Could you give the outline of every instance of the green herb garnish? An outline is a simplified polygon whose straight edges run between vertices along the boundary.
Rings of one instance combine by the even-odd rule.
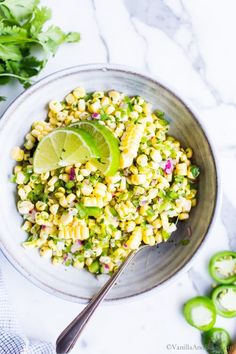
[[[190,167],[191,174],[192,174],[194,178],[197,178],[199,176],[200,172],[200,170],[197,166],[193,165]]]
[[[2,0],[0,3],[0,84],[5,84],[9,82],[11,78],[17,79],[27,88],[31,83],[31,77],[38,75],[40,71],[44,68],[50,56],[55,54],[59,46],[65,42],[78,42],[80,39],[80,34],[76,32],[64,33],[59,27],[52,25],[45,29],[44,28],[45,23],[51,18],[51,10],[46,7],[39,7],[39,0]],[[36,51],[39,53],[40,59],[35,56]],[[4,100],[4,96],[0,96],[0,101]]]

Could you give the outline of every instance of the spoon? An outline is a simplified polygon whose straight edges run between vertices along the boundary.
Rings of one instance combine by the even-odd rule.
[[[99,305],[114,285],[125,269],[137,253],[142,249],[146,247],[151,247],[147,245],[143,245],[137,250],[131,251],[125,260],[114,274],[109,279],[99,291],[96,295],[94,295],[82,312],[64,329],[57,339],[56,344],[56,354],[62,354],[69,353],[74,346],[85,326]]]

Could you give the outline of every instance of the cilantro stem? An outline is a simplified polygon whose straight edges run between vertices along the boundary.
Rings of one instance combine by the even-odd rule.
[[[28,81],[30,79],[27,77],[25,77],[18,75],[10,73],[2,73],[1,72],[0,77],[5,77],[7,76],[19,79],[24,81]]]
[[[2,44],[9,43],[18,45],[20,43],[26,42],[31,43],[35,43],[40,44],[38,40],[27,38],[20,36],[13,36],[1,35],[0,38],[0,43]]]

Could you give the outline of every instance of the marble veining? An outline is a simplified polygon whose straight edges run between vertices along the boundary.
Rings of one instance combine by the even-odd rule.
[[[110,63],[110,55],[109,48],[105,39],[103,36],[101,29],[100,30],[99,20],[97,16],[96,5],[95,0],[91,0],[93,9],[94,17],[96,24],[97,25],[100,39],[105,49],[106,55],[106,62],[109,63]]]
[[[223,200],[221,213],[204,249],[189,272],[181,277],[178,282],[159,293],[153,293],[142,300],[112,307],[104,306],[97,313],[87,328],[79,345],[72,353],[99,354],[113,354],[134,352],[138,354],[173,354],[177,352],[172,345],[201,345],[199,333],[185,324],[180,310],[183,302],[194,295],[209,293],[212,283],[207,271],[207,266],[210,256],[216,251],[226,249],[236,249],[236,191],[235,184],[236,162],[236,88],[235,71],[236,53],[234,36],[236,29],[235,17],[236,5],[235,1],[219,2],[212,0],[125,0],[66,0],[42,0],[42,3],[52,8],[54,16],[53,21],[66,30],[80,30],[83,37],[80,44],[64,46],[50,61],[40,77],[65,67],[95,62],[107,62],[130,65],[142,69],[150,75],[158,76],[176,87],[180,93],[195,105],[217,150],[223,189]],[[3,271],[10,298],[21,321],[22,327],[28,335],[53,341],[65,325],[81,310],[82,306],[68,303],[44,293],[21,277],[1,255],[0,264]],[[7,87],[0,87],[0,95],[8,96],[8,101],[0,106],[1,113],[23,88],[15,82]],[[233,334],[234,322],[218,319],[217,325],[226,327]],[[183,354],[195,354],[196,350],[186,349]],[[204,353],[203,349],[197,352]]]

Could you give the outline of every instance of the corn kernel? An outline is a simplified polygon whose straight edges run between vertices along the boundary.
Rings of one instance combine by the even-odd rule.
[[[73,221],[73,215],[69,214],[71,213],[65,213],[67,214],[62,214],[61,219],[61,223],[64,227],[65,226],[69,224]]]
[[[24,151],[19,148],[20,147],[16,147],[12,149],[11,154],[11,158],[16,161],[22,161],[24,158]]]
[[[74,95],[72,94],[68,94],[65,99],[68,104],[71,105],[74,103],[75,103],[76,99]]]
[[[31,141],[27,141],[24,145],[24,146],[27,150],[31,150],[34,146],[34,143]]]
[[[84,225],[80,225],[80,240],[85,240],[89,238],[89,231],[88,227]]]
[[[136,119],[140,116],[139,115],[137,111],[132,111],[129,113],[129,117],[132,119]]]
[[[83,87],[79,87],[77,88],[76,88],[73,92],[74,97],[78,99],[78,98],[82,98],[85,97],[86,93],[85,89]]]
[[[28,231],[29,232],[32,226],[32,223],[26,220],[22,226],[22,230],[24,231]]]
[[[23,188],[19,188],[18,191],[18,195],[20,196],[21,200],[25,200],[27,197],[27,195],[24,189]]]
[[[188,157],[189,159],[192,158],[193,154],[193,150],[190,148],[188,148],[185,150],[186,152],[187,159]]]
[[[55,215],[57,214],[59,208],[59,204],[55,204],[51,205],[51,207],[49,209],[52,214]]]
[[[150,245],[150,246],[154,246],[156,242],[155,239],[155,237],[153,236],[148,236],[144,234],[142,239],[144,243]]]
[[[179,213],[178,219],[181,220],[185,220],[189,218],[189,214],[187,213],[181,213],[180,215]]]
[[[58,256],[54,256],[53,258],[52,256],[52,263],[53,265],[57,265],[62,264],[63,260],[63,258]]]
[[[56,192],[55,195],[55,197],[59,199],[64,197],[64,193],[62,192]]]
[[[91,206],[103,207],[103,202],[102,198],[96,197],[98,198],[94,197],[83,197],[83,202],[84,206],[93,207]]]
[[[136,225],[134,221],[128,221],[126,225],[126,230],[127,232],[131,232],[135,229]]]
[[[77,268],[78,269],[83,269],[84,267],[84,262],[78,261],[79,260],[74,260],[73,263],[73,267]]]
[[[47,205],[46,203],[39,201],[36,203],[36,209],[39,211],[44,211],[46,209]]]
[[[68,204],[69,204],[73,203],[76,198],[76,195],[72,193],[70,194],[66,197],[66,199]]]
[[[25,174],[22,172],[18,172],[16,175],[16,183],[19,184],[24,184],[25,180]]]
[[[45,246],[44,246],[40,248],[40,256],[44,257],[48,259],[50,259],[52,256],[52,251],[49,247]]]
[[[101,189],[99,188],[95,188],[93,192],[96,197],[105,197],[106,193],[106,190]]]
[[[67,200],[64,195],[61,197],[60,196],[59,203],[62,207],[67,208],[68,207],[68,203]]]
[[[140,246],[142,239],[142,231],[140,227],[136,227],[132,234],[126,243],[129,249],[130,248],[132,250],[138,249],[139,245]]]
[[[161,243],[163,239],[162,236],[161,232],[157,231],[155,233],[155,240],[157,244]]]
[[[63,180],[66,184],[67,183],[69,182],[69,175],[67,174],[63,174],[59,176],[59,179]]]
[[[86,108],[86,103],[84,99],[80,99],[78,102],[78,108],[80,112],[84,112]]]
[[[45,181],[49,178],[50,174],[49,172],[44,172],[46,173],[42,173],[41,176],[40,175],[42,181]]]
[[[95,172],[97,169],[89,160],[85,165],[85,169],[91,172]]]
[[[186,163],[179,163],[181,164],[177,164],[175,170],[176,174],[179,175],[186,176],[187,174],[187,167]]]
[[[135,104],[134,106],[134,110],[138,112],[138,113],[142,113],[143,109],[142,110],[142,106]]]
[[[58,177],[55,176],[53,177],[48,181],[48,185],[51,187],[52,186],[58,181]]]
[[[156,229],[157,229],[161,228],[162,224],[161,220],[159,218],[157,219],[152,222],[152,226]]]
[[[136,162],[137,160],[138,165],[142,166],[143,167],[147,166],[148,162],[148,159],[146,155],[144,154],[138,156]]]
[[[22,166],[17,166],[19,165],[15,166],[14,171],[15,175],[16,174],[21,171],[22,171]]]
[[[109,115],[112,115],[110,114],[114,113],[115,109],[115,107],[111,105],[109,105],[109,106],[105,108],[105,113]]]
[[[110,91],[109,90],[108,95],[112,100],[114,104],[120,103],[118,102],[121,100],[121,96],[119,92],[115,91]]]
[[[86,169],[81,169],[80,172],[82,176],[86,177],[90,175],[91,171]]]
[[[49,108],[53,113],[57,113],[61,111],[63,109],[63,105],[59,102],[54,100],[55,101],[51,101],[49,104]]]
[[[146,175],[144,174],[139,174],[135,175],[131,175],[131,180],[132,184],[137,185],[141,185],[145,183],[146,181]]]
[[[89,196],[93,191],[93,187],[90,185],[86,183],[83,183],[81,189],[81,193],[86,196]]]
[[[151,114],[151,110],[152,108],[151,104],[147,103],[144,103],[143,106],[143,112],[147,115]]]
[[[89,105],[88,108],[91,113],[98,113],[101,107],[99,99],[98,101],[96,101]]]
[[[110,104],[110,99],[108,97],[104,96],[101,100],[101,103],[102,107],[106,106]]]
[[[112,176],[108,176],[106,177],[106,181],[108,184],[111,183],[116,183],[120,181],[121,180],[121,176],[117,173],[116,175]]]
[[[160,151],[156,150],[152,150],[150,154],[150,155],[153,160],[153,161],[157,162],[161,162],[162,161],[162,157]]]

